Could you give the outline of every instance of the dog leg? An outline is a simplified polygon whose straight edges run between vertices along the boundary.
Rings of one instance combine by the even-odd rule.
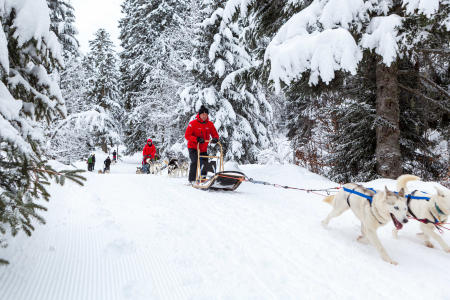
[[[424,241],[425,246],[429,248],[434,248],[434,245],[431,243],[430,238],[428,235],[423,232],[420,232],[416,234],[420,239]]]
[[[364,244],[369,244],[369,240],[367,239],[367,235],[364,228],[364,225],[361,221],[361,234],[362,235],[358,236],[357,241]]]
[[[437,241],[443,249],[446,252],[450,253],[450,248],[447,244],[442,238],[441,236],[434,231],[434,225],[428,224],[421,224],[421,229],[423,230],[425,238],[426,238],[425,243],[426,246],[432,248],[433,246],[429,240],[429,236],[430,237]]]
[[[347,205],[343,206],[338,203],[336,203],[338,201],[336,201],[334,206],[332,211],[330,213],[322,222],[322,226],[326,228],[327,227],[329,222],[331,219],[339,216],[349,208]]]
[[[367,230],[367,237],[372,245],[376,248],[380,255],[383,260],[394,265],[397,265],[398,263],[390,258],[385,249],[381,243],[379,239],[375,230]]]

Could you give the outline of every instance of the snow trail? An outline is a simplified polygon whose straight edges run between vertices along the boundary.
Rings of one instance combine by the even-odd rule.
[[[0,283],[1,299],[220,299],[228,298],[251,299],[362,299],[399,298],[420,299],[427,295],[437,299],[447,299],[450,292],[447,275],[450,267],[450,257],[437,244],[435,249],[427,249],[415,235],[418,225],[411,221],[400,233],[399,241],[391,238],[392,223],[379,230],[380,239],[390,255],[400,263],[397,267],[383,262],[373,247],[355,242],[359,232],[359,221],[349,212],[333,220],[326,230],[319,223],[332,209],[319,195],[244,183],[234,192],[218,192],[197,190],[183,184],[187,179],[134,174],[137,163],[133,160],[112,165],[110,174],[89,173],[85,188],[68,183],[63,187],[52,186],[53,197],[48,205],[49,211],[44,214],[48,224],[39,225],[31,238],[21,235],[10,241],[10,246],[0,252],[11,264],[0,269]],[[303,188],[328,188],[336,184],[296,166],[284,165],[247,165],[241,167],[248,177]],[[379,180],[371,183],[374,188],[395,187],[393,180]],[[431,188],[432,184],[421,188]]]

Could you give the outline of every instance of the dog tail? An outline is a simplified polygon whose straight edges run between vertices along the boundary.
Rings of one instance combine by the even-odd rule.
[[[397,191],[399,191],[403,188],[406,192],[407,188],[406,186],[408,181],[420,180],[420,177],[418,177],[414,175],[407,174],[405,175],[401,175],[401,176],[397,178]]]
[[[330,195],[326,197],[322,200],[325,202],[329,204],[332,204],[334,197],[334,195]]]

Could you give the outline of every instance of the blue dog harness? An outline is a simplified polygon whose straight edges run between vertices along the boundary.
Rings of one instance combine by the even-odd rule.
[[[436,224],[440,223],[439,219],[435,217],[431,211],[430,212],[431,216],[433,217],[434,221],[431,221],[427,219],[417,219],[417,218],[410,208],[409,204],[411,200],[424,200],[429,201],[431,197],[421,196],[417,196],[413,195],[418,191],[414,190],[411,194],[407,194],[406,196],[407,200],[407,205],[409,214],[415,219],[425,224],[430,223]],[[355,190],[343,187],[344,191],[364,198],[368,200],[371,206],[373,200],[373,196],[367,195],[360,192],[356,191]],[[438,207],[436,203],[435,202],[435,207],[438,213],[438,214],[445,215],[445,213]],[[372,188],[365,188],[372,191],[377,194],[377,191]],[[350,208],[349,197],[347,197],[347,198],[347,202]],[[422,193],[427,194],[429,194],[428,193],[421,191]],[[398,194],[398,191],[394,193]]]
[[[373,197],[354,190],[353,189],[349,189],[344,187],[344,191],[353,194],[355,194],[361,197],[365,198],[369,201],[370,205],[372,205]],[[370,188],[366,188],[369,190],[374,191],[372,192],[377,193],[374,189]],[[349,198],[347,198],[347,202],[350,207],[349,201]]]

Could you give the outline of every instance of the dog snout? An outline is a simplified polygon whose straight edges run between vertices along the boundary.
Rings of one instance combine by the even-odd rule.
[[[405,220],[404,218],[402,222],[404,223],[408,223],[408,219],[405,218]]]

